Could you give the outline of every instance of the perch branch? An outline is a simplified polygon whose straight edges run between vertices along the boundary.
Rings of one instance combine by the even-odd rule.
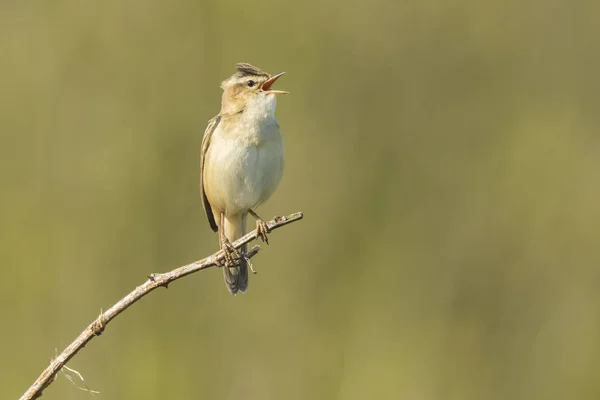
[[[107,310],[103,312],[70,344],[56,357],[52,360],[50,364],[20,398],[20,400],[31,400],[40,397],[44,389],[53,382],[58,372],[91,340],[102,333],[108,323],[125,310],[142,298],[159,287],[168,287],[169,283],[204,269],[221,265],[224,255],[223,251],[219,251],[214,254],[201,260],[180,267],[164,273],[151,274],[146,282],[139,286]],[[266,223],[270,231],[304,218],[302,213],[295,213],[284,217],[277,217]],[[258,231],[254,230],[231,244],[238,249],[244,244],[251,242],[258,237]],[[254,246],[247,252],[246,257],[251,258],[259,252],[261,246]]]

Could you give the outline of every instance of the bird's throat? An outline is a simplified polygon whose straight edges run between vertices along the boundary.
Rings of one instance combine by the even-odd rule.
[[[276,99],[276,95],[260,94],[252,97],[248,102],[243,113],[243,117],[247,122],[254,122],[258,124],[266,122],[275,119]]]

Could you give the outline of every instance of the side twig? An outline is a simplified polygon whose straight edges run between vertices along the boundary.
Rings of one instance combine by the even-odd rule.
[[[221,265],[224,255],[223,251],[219,251],[214,254],[201,260],[195,262],[164,273],[151,274],[146,282],[139,286],[107,310],[103,312],[70,344],[56,357],[52,360],[50,364],[22,396],[19,400],[31,400],[40,397],[44,389],[53,382],[58,372],[91,340],[102,333],[109,322],[139,300],[159,287],[168,287],[169,283],[204,269]],[[273,230],[303,218],[303,214],[299,212],[283,217],[276,217],[267,223],[269,230]],[[260,235],[254,230],[231,244],[236,248],[254,240]],[[251,258],[259,252],[261,246],[255,246],[247,252],[246,257]]]

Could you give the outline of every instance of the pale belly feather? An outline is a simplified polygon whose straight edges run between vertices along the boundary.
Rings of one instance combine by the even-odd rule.
[[[236,215],[255,208],[266,201],[273,193],[279,184],[282,174],[284,165],[282,140],[279,132],[263,137],[233,137],[229,135],[218,135],[216,131],[211,140],[205,164],[205,191],[215,213],[223,211],[228,215]]]

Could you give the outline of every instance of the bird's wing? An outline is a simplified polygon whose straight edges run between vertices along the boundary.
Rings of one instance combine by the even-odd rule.
[[[218,227],[213,214],[211,206],[206,196],[203,179],[205,157],[209,147],[212,135],[221,121],[221,115],[218,115],[209,121],[202,140],[201,153],[200,181],[201,195],[204,210],[205,210],[211,228],[214,232],[218,232]]]

